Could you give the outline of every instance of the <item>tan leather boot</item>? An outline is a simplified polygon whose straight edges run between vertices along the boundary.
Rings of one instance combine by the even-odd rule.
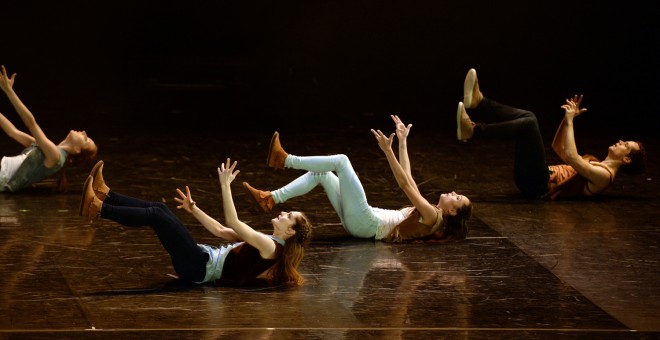
[[[244,187],[251,196],[256,201],[263,211],[267,213],[271,212],[276,203],[275,203],[273,198],[270,192],[258,190],[249,185],[247,182],[243,182]]]
[[[279,138],[279,134],[276,130],[273,135],[271,141],[268,154],[267,161],[267,166],[277,169],[284,169],[285,161],[288,155],[281,146]]]
[[[92,187],[94,191],[96,196],[102,201],[104,201],[110,191],[109,187],[105,184],[102,173],[104,162],[100,159],[91,170],[90,175],[93,179]]]
[[[89,175],[83,186],[81,203],[80,206],[79,215],[83,217],[89,217],[92,219],[99,217],[102,205],[102,200],[98,199],[93,189],[93,177]]]

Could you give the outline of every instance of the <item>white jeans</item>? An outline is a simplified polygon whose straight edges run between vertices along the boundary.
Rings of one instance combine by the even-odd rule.
[[[289,154],[285,161],[285,167],[294,169],[307,170],[308,172],[281,188],[271,192],[275,202],[279,204],[292,198],[306,194],[320,184],[324,189],[331,203],[347,232],[355,237],[364,238],[371,238],[375,236],[379,222],[371,207],[368,203],[364,189],[347,156],[342,154],[327,156],[297,156]]]

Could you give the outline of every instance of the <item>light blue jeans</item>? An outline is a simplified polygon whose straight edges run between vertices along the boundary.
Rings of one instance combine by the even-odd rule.
[[[324,189],[330,202],[338,215],[344,227],[352,236],[360,238],[371,238],[375,236],[379,222],[371,207],[368,203],[364,189],[347,156],[342,154],[327,156],[297,156],[289,154],[285,161],[285,167],[294,169],[307,170],[308,172],[281,188],[271,192],[275,202],[279,204],[292,198],[304,195],[320,184]]]

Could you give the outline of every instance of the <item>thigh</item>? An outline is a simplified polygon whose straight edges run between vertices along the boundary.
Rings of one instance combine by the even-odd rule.
[[[115,191],[110,191],[105,200],[104,203],[115,206],[135,207],[144,208],[155,206],[163,203],[157,202],[153,202],[144,200],[137,198],[132,197],[119,193]]]
[[[313,176],[317,177],[335,211],[342,221],[344,220],[342,205],[341,200],[342,200],[339,180],[337,176],[331,172],[325,172],[323,173],[308,173]]]
[[[169,254],[175,269],[182,278],[193,281],[202,281],[205,275],[205,266],[209,256],[200,248],[190,232],[174,214],[162,203],[151,202],[149,207],[114,206],[104,203],[102,210],[102,217],[129,227],[149,226],[153,229],[162,245]]]

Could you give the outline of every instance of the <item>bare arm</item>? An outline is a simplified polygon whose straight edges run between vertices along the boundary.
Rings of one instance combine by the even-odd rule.
[[[564,108],[569,102],[573,102],[575,105],[574,111],[570,120],[570,128],[566,113],[556,132],[553,140],[552,147],[555,152],[565,163],[569,164],[567,157],[567,149],[573,149],[576,154],[577,152],[574,137],[572,139],[573,141],[572,146],[566,144],[566,140],[568,133],[573,134],[573,129],[572,122],[573,118],[588,110],[586,108],[580,109],[580,105],[583,99],[583,95],[578,96],[576,95],[571,99],[567,99],[566,104],[561,107]]]
[[[399,186],[404,192],[410,201],[420,213],[424,222],[431,222],[435,221],[437,214],[435,206],[429,203],[420,193],[413,178],[407,174],[401,165],[397,160],[391,147],[393,139],[394,133],[387,137],[379,130],[372,130],[371,130],[376,138],[381,149],[385,154],[391,169]]]
[[[567,119],[563,118],[556,132],[552,143],[552,147],[555,152],[560,158],[564,162],[566,163],[566,157],[564,153],[564,144],[566,132],[565,133],[566,127],[566,120]]]
[[[582,95],[577,100],[577,96],[573,99],[567,99],[565,104],[561,106],[565,111],[565,116],[562,125],[564,125],[563,132],[563,140],[562,149],[563,159],[567,164],[571,166],[582,176],[599,188],[609,183],[610,179],[610,174],[604,169],[591,164],[578,153],[574,135],[573,119],[587,109],[580,109],[579,105],[582,99]]]
[[[221,223],[209,216],[197,206],[194,200],[192,199],[189,187],[187,185],[185,195],[178,187],[176,190],[180,197],[176,197],[174,198],[180,205],[176,208],[185,210],[193,215],[209,232],[215,236],[231,242],[243,241],[233,229],[225,227]]]
[[[262,258],[266,259],[270,259],[274,258],[276,246],[273,240],[261,232],[256,231],[246,224],[238,219],[237,213],[234,204],[230,185],[240,171],[238,170],[234,171],[237,163],[235,160],[232,164],[228,157],[226,164],[222,163],[218,171],[223,200],[223,207],[227,226],[233,229],[241,239],[258,249]]]
[[[396,114],[391,116],[395,124],[396,128],[396,133],[398,141],[399,159],[399,163],[409,178],[412,178],[410,162],[407,149],[407,137],[412,127],[412,123],[406,126]]]
[[[23,146],[26,147],[35,142],[35,139],[31,136],[19,130],[0,112],[0,126],[5,133],[10,137],[15,140]]]
[[[0,75],[0,87],[5,93],[17,112],[44,154],[45,156],[45,167],[53,167],[59,161],[60,153],[55,144],[48,139],[36,121],[33,115],[22,102],[13,89],[14,79],[15,81],[15,73],[10,77],[8,77],[5,67],[1,66],[2,71]]]

